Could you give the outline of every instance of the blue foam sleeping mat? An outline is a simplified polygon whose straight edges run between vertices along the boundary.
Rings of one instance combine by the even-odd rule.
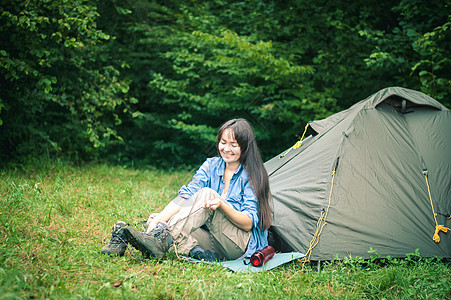
[[[276,253],[273,258],[268,261],[261,267],[255,267],[250,264],[245,264],[244,256],[235,260],[231,260],[215,262],[209,262],[201,261],[196,259],[188,258],[191,261],[196,262],[200,262],[210,264],[216,264],[226,268],[234,272],[260,272],[270,270],[284,264],[294,260],[303,258],[305,255],[301,253],[297,252],[290,252],[288,253]],[[246,262],[249,262],[249,259],[246,259]]]

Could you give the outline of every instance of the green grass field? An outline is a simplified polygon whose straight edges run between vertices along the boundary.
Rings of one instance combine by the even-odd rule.
[[[60,163],[55,163],[36,167],[28,167],[18,170],[3,169],[0,173],[0,299],[45,298],[67,299],[136,298],[147,299],[151,298],[168,299],[193,298],[219,299],[336,298],[342,299],[383,298],[451,299],[451,266],[449,261],[421,258],[418,253],[411,253],[404,260],[389,258],[365,261],[357,258],[347,259],[323,264],[320,272],[312,265],[303,266],[296,261],[264,273],[233,273],[217,266],[190,263],[170,254],[162,261],[151,260],[143,261],[133,259],[128,251],[123,258],[114,258],[99,254],[99,250],[110,238],[112,225],[119,219],[134,225],[146,219],[150,213],[162,209],[167,202],[175,196],[180,186],[187,183],[194,171],[177,171],[171,172],[152,169],[142,170],[100,165],[75,167]]]

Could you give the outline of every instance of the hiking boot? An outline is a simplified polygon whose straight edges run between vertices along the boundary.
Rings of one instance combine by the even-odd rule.
[[[167,228],[166,223],[159,222],[155,228],[148,234],[144,232],[140,232],[133,228],[128,225],[124,230],[125,234],[129,243],[133,245],[137,249],[141,251],[146,257],[153,257],[162,258],[167,251],[171,245],[173,240]]]
[[[202,249],[200,246],[196,245],[189,253],[189,255],[192,259],[193,258],[210,262],[216,261],[220,261],[220,257],[218,253],[207,250]]]
[[[108,244],[104,246],[101,250],[101,253],[109,255],[122,256],[123,256],[126,250],[127,246],[127,239],[124,233],[124,229],[126,225],[126,223],[122,221],[118,221],[113,227],[112,232],[112,236]]]

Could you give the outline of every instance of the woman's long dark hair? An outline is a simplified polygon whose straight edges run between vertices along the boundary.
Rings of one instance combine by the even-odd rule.
[[[239,161],[247,173],[249,181],[254,191],[255,195],[258,200],[260,210],[259,215],[259,224],[262,229],[268,229],[271,225],[272,220],[271,205],[272,198],[270,190],[268,175],[263,163],[256,141],[253,129],[249,123],[244,119],[232,119],[222,125],[218,132],[217,139],[217,149],[223,133],[227,129],[231,129],[234,137],[240,147],[241,155]]]

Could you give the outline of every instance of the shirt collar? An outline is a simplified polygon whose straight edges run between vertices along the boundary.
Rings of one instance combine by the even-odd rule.
[[[222,177],[224,175],[225,167],[225,162],[221,157],[221,161],[219,167],[217,169],[217,175]],[[235,171],[233,175],[234,176],[240,172],[242,168],[242,167],[241,163],[238,168]]]

